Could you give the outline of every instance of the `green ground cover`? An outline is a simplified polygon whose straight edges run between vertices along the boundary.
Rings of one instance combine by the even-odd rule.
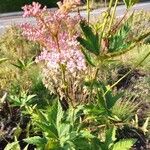
[[[51,16],[49,22],[44,22],[44,29],[37,37],[32,35],[36,32],[31,32],[33,28],[13,26],[8,29],[0,38],[0,129],[0,149],[9,150],[34,149],[49,150],[76,150],[80,149],[85,150],[127,150],[131,149],[135,150],[144,149],[149,146],[150,132],[150,94],[150,41],[150,12],[140,12],[123,16],[123,18],[116,18],[107,11],[98,20],[73,20],[69,17],[61,19],[60,15],[54,18],[54,14],[43,13],[42,16],[47,21],[47,14]],[[47,67],[47,64],[51,59],[52,52],[56,50],[56,54],[61,53],[61,59],[67,58],[65,64],[61,62],[51,65],[58,58],[56,57]],[[72,60],[75,55],[80,60],[74,59],[76,65],[73,65],[77,71],[73,72],[66,64]],[[83,71],[79,69],[85,66],[79,66],[85,62],[87,68]],[[67,12],[65,7],[60,7],[60,13]],[[41,61],[36,61],[39,55],[43,56]],[[56,35],[64,35],[58,39]],[[71,37],[77,33],[77,38]],[[71,54],[73,48],[76,53]],[[65,48],[65,53],[60,52]],[[44,49],[48,50],[46,55]],[[38,33],[42,28],[38,28]],[[67,41],[62,39],[67,37]],[[54,47],[55,42],[58,47]],[[44,57],[48,55],[48,60]],[[59,32],[56,32],[59,27]]]

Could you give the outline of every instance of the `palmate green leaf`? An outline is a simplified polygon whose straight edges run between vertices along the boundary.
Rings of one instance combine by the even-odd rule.
[[[124,139],[122,140],[121,140],[113,145],[112,150],[130,150],[131,148],[134,144],[136,140],[134,139]]]
[[[89,87],[91,87],[97,90],[97,94],[96,98],[97,102],[96,105],[88,105],[86,108],[88,113],[89,112],[91,114],[95,115],[99,115],[106,114],[110,113],[110,109],[113,107],[116,102],[120,97],[122,95],[119,95],[113,96],[112,91],[108,88],[110,87],[105,86],[102,82],[94,80],[94,81],[89,82],[85,82],[85,85]]]
[[[44,148],[44,147],[47,142],[48,141],[44,138],[37,136],[33,136],[35,137],[30,137],[23,140],[26,142],[26,143],[35,145],[40,148]]]
[[[47,136],[50,138],[57,139],[58,137],[58,132],[55,124],[52,123],[50,124],[43,122],[36,122],[37,126],[41,129],[43,133],[47,133]]]
[[[117,34],[111,36],[109,39],[109,52],[111,53],[120,51],[127,48],[131,45],[131,42],[127,42],[126,40],[128,36],[131,29],[131,28],[128,23],[128,21],[131,19],[127,19],[129,20],[118,30],[119,31],[115,33]]]
[[[61,134],[61,130],[60,132],[61,128],[60,130],[62,124],[62,120],[64,116],[64,111],[63,113],[62,107],[58,99],[53,105],[49,111],[48,110],[48,115],[47,119],[48,118],[47,122],[50,126],[49,127],[49,131],[47,131],[50,135],[48,136],[52,136],[56,138]]]
[[[85,21],[81,21],[80,24],[80,26],[82,30],[85,37],[85,39],[81,37],[78,37],[77,39],[82,46],[87,50],[92,53],[96,55],[99,55],[100,51],[100,46],[99,37],[98,33],[94,34],[96,33],[93,33],[92,29]]]
[[[138,0],[123,0],[128,10],[130,8],[138,2],[140,1]]]
[[[133,19],[133,14],[135,13],[132,13],[128,18],[128,19],[124,21],[116,32],[109,37],[109,47],[108,51],[109,55],[114,55],[112,54],[117,53],[119,54],[125,50],[130,48],[131,46],[134,42],[132,39],[128,41],[127,39],[131,32],[131,27]]]
[[[106,92],[106,94],[104,94],[106,100],[107,108],[110,109],[114,106],[117,101],[123,96],[123,93],[119,93],[115,95],[114,96],[112,92],[109,87],[109,86],[105,88],[108,89],[104,92]],[[108,91],[109,92],[107,92],[107,91]]]
[[[148,32],[142,35],[138,38],[132,43],[131,42],[130,46],[124,49],[117,51],[109,53],[107,55],[106,54],[104,58],[106,59],[111,58],[113,58],[124,54],[136,47],[138,43],[142,41],[148,37],[149,35],[150,37],[150,32]],[[146,56],[147,58],[147,55]]]
[[[85,106],[85,108],[84,113],[89,115],[90,117],[95,118],[100,117],[100,115],[106,115],[106,109],[100,105],[100,104],[96,106],[92,104]]]
[[[13,104],[11,105],[16,106],[23,107],[29,105],[29,104],[33,99],[36,95],[28,95],[25,93],[21,93],[21,96],[16,96],[10,95],[9,99]]]
[[[103,92],[104,94],[102,87],[103,83],[100,82],[95,80],[93,80],[91,81],[83,83],[86,84],[84,85],[90,88],[98,90],[97,91],[97,95],[96,97],[97,101],[96,105],[90,105],[87,107],[88,111],[89,111],[94,114],[96,115],[97,113],[97,115],[100,114],[98,115],[105,113],[107,109],[106,103],[104,98],[103,96]]]

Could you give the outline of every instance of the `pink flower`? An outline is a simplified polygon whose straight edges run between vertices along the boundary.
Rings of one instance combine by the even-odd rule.
[[[77,35],[78,35],[76,30],[75,29],[80,19],[80,16],[70,17],[69,14],[65,13],[60,13],[60,11],[51,12],[47,10],[46,10],[45,6],[42,10],[41,5],[38,3],[33,2],[32,5],[26,5],[23,7],[24,13],[23,17],[31,17],[29,16],[35,17],[36,21],[36,24],[32,25],[28,23],[23,24],[21,27],[23,31],[23,35],[29,39],[29,40],[38,42],[43,48],[43,50],[36,60],[37,63],[44,62],[49,69],[55,70],[60,69],[60,64],[61,64],[65,65],[67,70],[72,73],[77,71],[80,70],[85,70],[86,66],[83,54],[80,50],[80,48],[79,44],[76,39]]]
[[[50,51],[45,49],[41,52],[40,56],[37,57],[36,62],[44,61],[47,66],[50,70],[53,69],[55,69],[55,72],[58,69],[60,69],[60,66],[58,65],[62,64],[65,65],[67,70],[72,73],[73,73],[79,70],[80,71],[84,70],[86,69],[86,65],[83,54],[82,53],[79,48],[79,44],[76,40],[76,37],[69,38],[69,37],[70,36],[65,33],[59,35],[59,43],[60,53],[58,50],[55,45],[54,48],[51,44],[51,49]]]
[[[26,5],[23,7],[22,8],[24,12],[23,17],[32,17],[36,16],[42,12],[43,12],[47,9],[46,8],[45,6],[42,10],[41,8],[41,4],[40,4],[37,2],[33,2],[32,5]]]

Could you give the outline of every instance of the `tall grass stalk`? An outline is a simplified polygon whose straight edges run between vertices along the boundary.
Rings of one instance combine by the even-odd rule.
[[[109,9],[111,9],[113,1],[114,0],[110,0],[109,5]]]
[[[116,0],[115,3],[114,7],[110,21],[109,26],[108,30],[109,29],[108,31],[110,31],[114,18],[117,6],[118,2],[118,0]],[[112,6],[112,3],[111,4]]]
[[[87,14],[88,24],[90,21],[90,0],[87,0]]]

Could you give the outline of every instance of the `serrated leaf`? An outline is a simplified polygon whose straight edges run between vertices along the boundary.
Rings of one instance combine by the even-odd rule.
[[[62,107],[58,99],[57,106],[58,106],[57,111],[57,115],[56,122],[57,128],[58,128],[64,115],[64,113],[62,109]]]
[[[46,122],[47,120],[47,119],[43,112],[38,109],[36,109],[37,114],[41,122]]]
[[[79,37],[77,39],[78,41],[85,49],[94,54],[96,55],[100,54],[98,52],[93,49],[95,49],[93,43],[92,43],[89,41],[83,38]]]
[[[116,33],[110,36],[109,41],[109,47],[108,52],[111,53],[119,52],[130,47],[133,42],[134,41],[130,42],[132,41],[128,42],[127,39],[127,38],[131,30],[131,25],[130,25],[132,21],[133,17],[133,13],[121,26],[117,31]]]
[[[65,124],[61,124],[58,129],[59,138],[62,138],[64,136],[65,137],[69,134],[71,127],[69,124],[63,123]]]
[[[90,53],[89,55],[83,48],[82,51],[83,55],[84,54],[86,60],[91,66],[95,67],[95,65],[93,61],[91,55],[90,57]]]
[[[48,120],[51,124],[52,123],[56,124],[57,117],[57,113],[58,109],[57,111],[58,107],[58,103],[56,100],[48,112]]]
[[[114,96],[112,92],[109,88],[108,86],[107,91],[104,92],[106,92],[105,97],[108,110],[109,109],[111,109],[115,104],[123,95],[123,93],[119,93],[115,95]]]
[[[30,137],[23,140],[26,142],[26,143],[35,145],[39,147],[43,147],[47,142],[48,141],[44,138],[42,138],[38,136],[33,136],[35,137]]]
[[[94,34],[91,27],[84,21],[81,21],[80,24],[80,26],[82,30],[85,37],[86,38],[78,37],[77,39],[84,48],[90,52],[96,55],[99,55],[100,51],[100,48],[99,37],[98,33]]]
[[[56,125],[52,123],[49,125],[43,122],[40,122],[36,124],[41,128],[41,130],[49,135],[46,135],[50,138],[57,139],[58,137],[58,133],[56,127]]]
[[[123,140],[118,141],[120,142],[115,143],[112,149],[113,150],[130,150],[130,149],[134,144],[136,140],[132,139],[125,139]]]

